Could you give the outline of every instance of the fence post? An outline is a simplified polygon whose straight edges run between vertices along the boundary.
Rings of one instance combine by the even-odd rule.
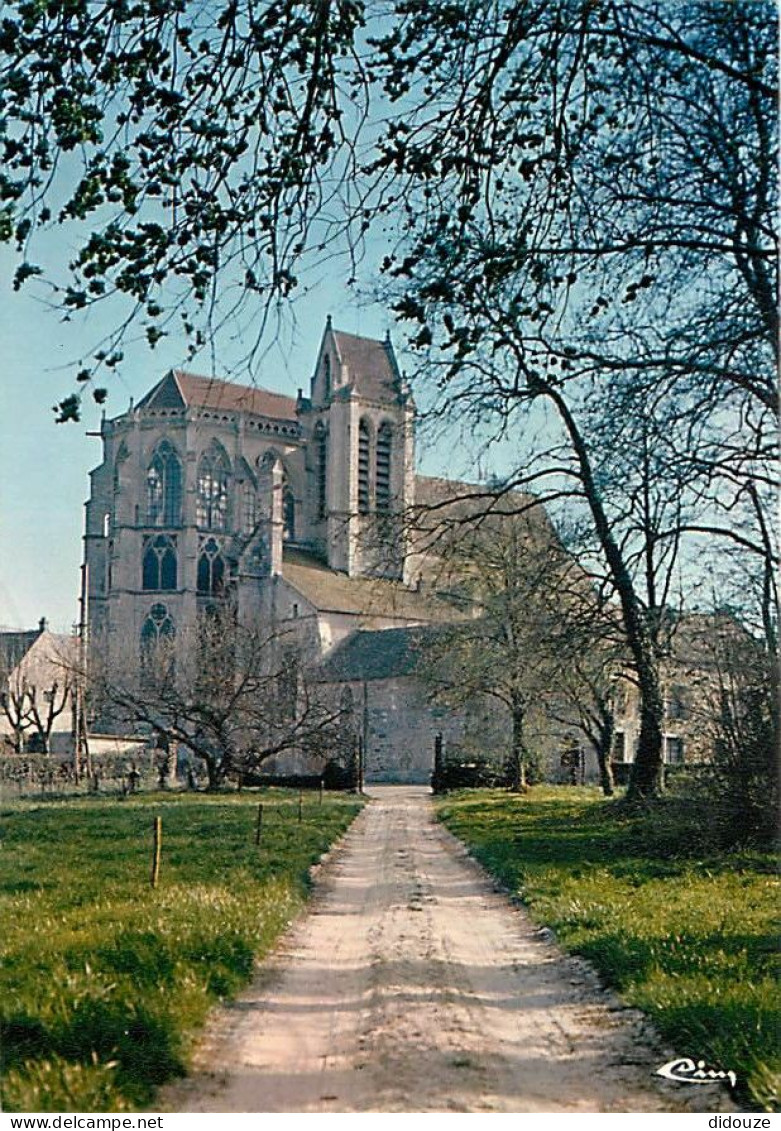
[[[261,842],[261,838],[263,817],[263,805],[261,801],[258,806],[256,829],[255,836],[255,845],[259,846]]]
[[[154,889],[158,884],[161,858],[162,836],[162,818],[158,815],[154,820],[154,835],[153,858],[152,868],[150,882]]]

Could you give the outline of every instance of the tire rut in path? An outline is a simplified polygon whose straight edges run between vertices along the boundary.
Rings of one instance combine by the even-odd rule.
[[[502,1111],[507,1112],[732,1110],[726,1091],[718,1086],[682,1089],[652,1074],[670,1053],[660,1048],[640,1014],[624,1009],[602,989],[584,962],[565,956],[501,893],[456,840],[433,819],[428,789],[412,787],[375,787],[371,804],[362,812],[322,871],[309,913],[295,925],[280,948],[237,1001],[217,1012],[198,1051],[193,1076],[161,1097],[169,1110],[238,1112],[375,1111]]]

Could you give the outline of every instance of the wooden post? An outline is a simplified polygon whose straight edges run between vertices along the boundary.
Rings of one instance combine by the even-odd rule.
[[[159,878],[161,856],[162,840],[162,818],[158,815],[154,820],[154,836],[153,859],[151,875],[151,887],[157,887]]]
[[[255,845],[259,846],[261,842],[261,838],[263,817],[263,804],[259,802],[258,808],[255,838]]]
[[[298,822],[301,823],[302,822],[303,808],[303,789],[299,789],[298,808]]]

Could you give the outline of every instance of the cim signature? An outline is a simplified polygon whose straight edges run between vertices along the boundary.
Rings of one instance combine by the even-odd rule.
[[[725,1071],[707,1067],[704,1060],[695,1061],[689,1058],[675,1058],[657,1070],[656,1074],[675,1081],[687,1083],[709,1083],[719,1080],[728,1080],[733,1088],[736,1086],[737,1079],[734,1071]]]

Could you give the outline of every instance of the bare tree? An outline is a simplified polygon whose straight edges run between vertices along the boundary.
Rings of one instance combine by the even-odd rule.
[[[35,748],[35,752],[49,754],[51,749],[51,737],[55,722],[71,706],[73,684],[66,657],[62,662],[53,656],[28,666],[23,660],[17,665],[0,670],[0,704],[10,726],[15,750],[19,753]]]
[[[394,38],[402,47],[386,64],[398,73],[416,52],[418,70],[444,100],[439,114],[411,119],[402,133],[400,163],[420,187],[420,208],[409,207],[406,238],[388,266],[404,290],[396,309],[418,326],[414,340],[426,360],[444,414],[528,438],[546,408],[562,442],[538,452],[522,446],[517,479],[574,483],[591,518],[594,539],[620,603],[627,645],[641,692],[641,736],[629,792],[640,798],[661,787],[662,744],[658,633],[665,602],[656,569],[680,549],[682,539],[711,531],[726,542],[746,537],[727,506],[713,513],[724,482],[731,477],[733,495],[758,501],[753,547],[766,580],[774,561],[764,472],[777,425],[775,263],[775,33],[769,8],[762,4],[563,4],[505,9],[496,24],[474,12],[455,51],[437,59],[412,35]],[[667,500],[664,521],[645,490],[652,470]],[[429,47],[437,34],[421,12],[407,17]]]
[[[36,745],[41,753],[49,754],[51,750],[51,737],[56,719],[71,707],[73,684],[67,672],[63,672],[61,678],[53,681],[50,686],[43,688],[32,684],[28,686],[29,717]]]
[[[596,598],[586,575],[560,544],[530,497],[512,493],[494,498],[495,512],[486,515],[476,500],[458,500],[449,524],[443,513],[437,523],[429,523],[428,538],[438,548],[437,588],[451,595],[472,618],[437,630],[425,644],[418,670],[434,698],[464,708],[482,699],[495,700],[508,714],[510,729],[509,779],[514,790],[526,789],[528,773],[536,758],[526,738],[529,715],[543,707],[552,718],[579,702],[578,714],[586,712],[587,694],[603,690],[593,670],[597,631]],[[565,714],[568,725],[573,725],[572,709]],[[465,505],[477,512],[470,518],[464,512]]]
[[[340,711],[320,697],[308,674],[302,645],[293,632],[238,622],[228,601],[188,630],[149,642],[139,654],[112,654],[108,662],[96,653],[90,666],[89,694],[111,719],[146,728],[169,744],[180,743],[205,763],[210,788],[219,788],[226,780],[254,771],[274,755],[291,752],[325,758],[329,749],[340,740]]]
[[[11,728],[14,750],[18,753],[23,753],[25,745],[25,735],[32,725],[31,709],[29,698],[29,690],[24,680],[12,679],[4,680],[5,688],[0,695],[0,702],[5,716]]]

